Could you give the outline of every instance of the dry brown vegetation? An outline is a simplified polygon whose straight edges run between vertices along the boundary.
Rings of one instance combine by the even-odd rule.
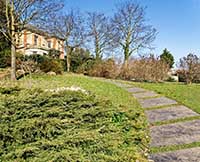
[[[114,79],[118,77],[119,73],[120,70],[119,65],[116,64],[115,60],[111,59],[107,59],[109,60],[99,61],[101,62],[96,62],[88,72],[88,75],[97,77],[101,77],[110,78]]]
[[[128,80],[142,81],[155,82],[160,82],[166,80],[168,77],[168,73],[170,69],[168,65],[158,57],[156,57],[152,55],[145,57],[141,57],[137,59],[133,59],[129,62],[128,67],[125,67],[121,64],[117,64],[115,60],[111,59],[106,60],[98,62],[97,62],[89,69],[87,74],[91,76],[100,77],[111,78],[113,79],[118,78]]]
[[[197,55],[193,54],[188,54],[187,56],[180,59],[179,64],[179,68],[180,68],[177,72],[179,76],[181,79],[181,81],[185,81],[188,84],[190,84],[194,82],[200,82],[200,59]]]
[[[158,82],[165,80],[168,76],[167,74],[169,71],[169,66],[164,62],[159,59],[159,58],[152,55],[151,56],[143,57],[136,59],[131,59],[133,60],[129,61],[129,65],[128,68],[122,68],[121,72],[120,74],[121,78],[129,80],[141,81]]]

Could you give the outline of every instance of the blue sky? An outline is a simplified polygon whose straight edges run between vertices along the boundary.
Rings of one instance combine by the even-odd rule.
[[[196,54],[200,57],[200,0],[137,0],[140,4],[147,7],[146,12],[146,16],[148,23],[154,26],[158,30],[158,34],[156,39],[153,44],[156,48],[154,51],[155,54],[160,55],[165,47],[172,53],[177,61],[182,57],[186,55],[191,52]],[[83,11],[96,11],[103,12],[108,15],[112,15],[115,7],[115,4],[124,0],[66,0],[66,7],[78,8]]]

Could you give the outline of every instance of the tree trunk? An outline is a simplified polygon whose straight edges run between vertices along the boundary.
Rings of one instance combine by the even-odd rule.
[[[124,47],[124,61],[123,68],[127,69],[128,68],[129,54],[129,45],[126,45],[125,49]]]
[[[70,72],[70,68],[71,62],[69,54],[67,54],[67,72]]]
[[[15,27],[14,10],[14,3],[12,0],[11,10],[10,8],[11,23],[11,80],[14,81],[16,80],[16,45],[15,47],[16,42]]]
[[[16,80],[16,50],[15,45],[12,44],[11,47],[11,80],[14,81]]]
[[[97,61],[101,60],[101,56],[99,55],[101,55],[100,50],[98,37],[96,35],[95,38],[95,49],[96,59]]]
[[[128,59],[129,58],[125,59],[123,64],[123,68],[126,69],[128,68]]]
[[[101,60],[101,58],[100,53],[98,49],[95,50],[96,55],[96,59],[97,61]]]
[[[123,65],[126,70],[128,68],[128,64],[130,53],[130,40],[131,34],[128,34],[127,38],[126,39],[125,43],[123,47],[124,53],[124,65]]]
[[[68,47],[67,50],[66,60],[67,62],[67,72],[70,72],[71,62],[71,57],[73,50],[73,48],[72,47]]]

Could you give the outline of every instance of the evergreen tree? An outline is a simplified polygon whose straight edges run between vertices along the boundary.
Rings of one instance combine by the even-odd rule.
[[[161,60],[165,61],[169,66],[171,68],[173,68],[174,62],[174,58],[172,54],[170,52],[170,50],[169,52],[166,48],[162,51],[164,52],[160,55]]]

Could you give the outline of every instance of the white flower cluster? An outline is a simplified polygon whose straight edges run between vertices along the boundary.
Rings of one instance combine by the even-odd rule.
[[[72,86],[70,87],[61,87],[54,89],[47,89],[44,91],[49,92],[55,92],[56,93],[64,91],[79,91],[85,94],[89,94],[88,93],[86,90],[76,86]]]

